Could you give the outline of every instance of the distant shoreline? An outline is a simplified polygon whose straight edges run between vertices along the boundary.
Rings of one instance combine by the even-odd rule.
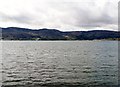
[[[35,42],[40,41],[59,41],[57,42],[62,41],[67,41],[65,42],[70,41],[120,41],[120,39],[116,40],[118,39],[101,39],[97,40],[0,40],[3,41],[37,41]]]
[[[34,30],[23,28],[11,27],[7,27],[9,28],[0,28],[0,29],[2,32],[2,36],[0,38],[3,40],[17,40],[21,41],[24,40],[29,41],[27,40],[36,41],[49,41],[47,40],[56,41],[62,40],[65,41],[69,41],[67,40],[73,41],[80,40],[78,41],[87,40],[120,40],[120,31],[115,31],[103,30],[99,30],[83,31],[71,31],[63,32],[56,29],[44,29]]]

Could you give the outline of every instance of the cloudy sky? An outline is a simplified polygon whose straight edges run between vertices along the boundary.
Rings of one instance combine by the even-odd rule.
[[[118,30],[117,24],[118,18],[118,1],[120,0],[0,0],[0,27],[22,27],[34,29],[47,28],[53,28],[58,29],[64,31],[73,31],[89,30]]]

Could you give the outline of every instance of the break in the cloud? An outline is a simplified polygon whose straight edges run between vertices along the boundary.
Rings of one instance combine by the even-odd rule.
[[[118,17],[118,0],[83,0],[85,1],[79,0],[0,0],[0,27],[17,27],[36,28],[36,29],[43,28],[55,28],[59,29],[63,31],[74,30],[90,30],[101,29],[112,30],[116,30],[118,29],[117,25]]]

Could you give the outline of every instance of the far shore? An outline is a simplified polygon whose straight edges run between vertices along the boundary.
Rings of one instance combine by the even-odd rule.
[[[65,42],[70,41],[120,41],[120,39],[96,39],[94,40],[0,40],[1,41],[54,41],[52,42],[57,41],[67,41]]]

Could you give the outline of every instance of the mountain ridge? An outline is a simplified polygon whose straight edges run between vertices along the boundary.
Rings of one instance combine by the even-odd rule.
[[[45,28],[41,29],[31,29],[25,28],[13,27],[9,27],[7,28],[0,28],[0,30],[2,34],[1,39],[4,40],[93,40],[108,39],[119,39],[120,37],[120,32],[118,31],[102,30],[98,30],[82,31],[62,31],[55,29],[49,29]]]

